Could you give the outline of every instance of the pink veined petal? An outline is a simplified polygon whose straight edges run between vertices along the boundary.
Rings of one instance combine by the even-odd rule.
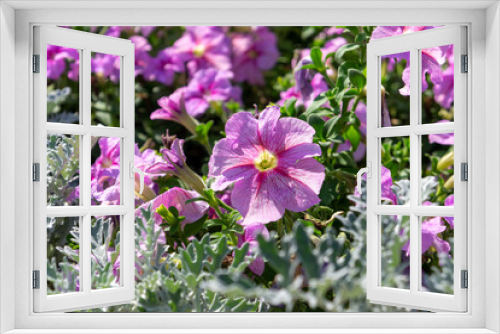
[[[321,149],[318,144],[310,143],[302,143],[304,144],[299,144],[287,149],[283,151],[278,154],[278,167],[294,167],[298,160],[322,155],[321,154]]]
[[[259,116],[259,133],[262,144],[264,148],[274,153],[278,153],[284,149],[284,133],[279,126],[280,108],[276,106],[265,108]]]
[[[285,134],[284,141],[285,146],[284,149],[287,149],[299,144],[304,143],[312,143],[313,137],[316,131],[310,125],[303,121],[295,118],[288,117],[286,118],[281,118],[278,123],[280,131]]]
[[[255,159],[260,152],[255,146],[247,145],[240,145],[234,140],[225,138],[218,141],[214,147],[212,156],[210,157],[209,166],[209,176],[215,176],[222,175],[226,169],[237,167],[239,166],[253,165]]]
[[[175,170],[174,166],[168,163],[162,162],[156,162],[150,166],[145,169],[145,173],[158,175],[159,174],[164,174]]]
[[[274,175],[268,177],[266,181],[270,190],[269,198],[276,203],[280,203],[287,209],[294,212],[298,212],[303,211],[320,202],[320,200],[315,191],[308,184],[317,185],[319,180],[308,180],[303,182],[288,175],[272,171]]]
[[[215,191],[222,191],[224,190],[234,183],[233,181],[229,181],[222,175],[214,177],[215,181],[211,184],[211,188]]]
[[[313,158],[305,158],[299,161],[298,161],[292,166],[285,168],[278,166],[277,170],[291,179],[289,184],[295,183],[296,186],[300,188],[306,187],[310,189],[315,195],[319,194],[323,182],[325,177],[325,167],[320,163]],[[316,201],[319,197],[312,195],[313,201]]]
[[[250,225],[253,223],[265,223],[277,220],[283,216],[285,209],[281,202],[277,202],[270,197],[270,193],[275,191],[274,186],[272,182],[267,182],[268,178],[267,173],[255,173],[254,177],[246,177],[236,182],[231,197],[231,201],[233,205],[243,216],[246,224]]]
[[[261,146],[260,138],[258,136],[258,122],[250,112],[240,112],[233,115],[227,122],[225,127],[226,133],[226,139],[232,139],[237,140],[240,144],[246,146],[246,145]]]

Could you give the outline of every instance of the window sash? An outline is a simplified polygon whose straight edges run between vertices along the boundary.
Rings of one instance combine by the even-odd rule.
[[[367,179],[367,228],[368,232],[367,281],[367,295],[371,302],[395,306],[434,311],[452,311],[465,312],[467,308],[467,290],[460,287],[460,270],[467,270],[467,201],[466,196],[467,184],[460,181],[459,174],[460,163],[467,162],[466,122],[467,94],[466,85],[467,75],[460,73],[460,55],[467,53],[465,40],[466,27],[450,26],[370,41],[367,50],[368,95],[367,108],[367,162],[372,164],[372,177]],[[421,220],[423,216],[455,217],[454,240],[454,295],[449,295],[420,291],[422,276],[421,256],[410,256],[410,290],[390,288],[380,286],[381,268],[381,242],[380,215],[410,215],[410,254],[421,254]],[[443,124],[420,124],[421,96],[421,50],[426,48],[454,44],[454,92],[455,96],[454,109],[454,122]],[[420,205],[421,179],[421,135],[444,133],[454,132],[455,136],[454,152],[455,178],[454,194],[455,200],[455,207],[429,207]],[[380,70],[381,56],[410,51],[410,126],[381,127],[380,110],[381,103],[380,88],[381,81]],[[381,176],[381,137],[409,136],[410,140],[410,205],[402,206],[380,205]]]
[[[40,54],[40,73],[33,74],[34,92],[34,162],[40,163],[40,182],[34,182],[34,270],[40,270],[40,289],[34,289],[34,312],[71,311],[129,302],[134,298],[135,247],[134,234],[134,181],[129,176],[129,162],[134,162],[134,47],[131,41],[61,28],[40,26],[34,28],[34,54]],[[79,258],[79,278],[80,288],[79,292],[47,296],[47,240],[46,217],[80,217]],[[47,123],[47,45],[55,45],[77,49],[80,53],[79,100],[80,124]],[[47,135],[53,133],[80,136],[79,168],[80,172],[80,206],[63,207],[47,207],[46,148]],[[121,56],[120,77],[120,108],[121,126],[116,128],[91,126],[91,51]],[[120,287],[101,290],[91,290],[91,219],[93,215],[121,215],[120,230]],[[90,193],[91,169],[91,136],[121,137],[120,154],[120,206],[92,206]]]

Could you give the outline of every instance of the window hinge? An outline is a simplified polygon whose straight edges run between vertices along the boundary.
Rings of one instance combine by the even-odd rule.
[[[461,181],[468,181],[468,164],[466,163],[461,163]]]
[[[463,54],[462,56],[461,54],[461,73],[468,73],[468,55]]]
[[[468,287],[468,271],[466,270],[462,270],[461,273],[461,288],[463,289],[467,289]]]
[[[33,163],[32,176],[32,180],[36,182],[39,182],[40,180],[40,164],[38,163]]]
[[[38,270],[34,270],[32,276],[32,288],[35,289],[40,289],[40,271]]]
[[[33,57],[33,73],[40,73],[40,55],[36,54],[34,54]]]

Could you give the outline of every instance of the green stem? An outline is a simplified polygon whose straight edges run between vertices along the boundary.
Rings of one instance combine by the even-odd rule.
[[[359,95],[357,96],[355,97],[357,98],[355,98],[353,106],[351,110],[353,112],[355,112],[356,109],[359,102],[360,102],[361,98]]]
[[[217,201],[220,206],[229,212],[234,211],[234,209],[233,208],[229,206],[221,200],[222,199],[217,198]]]
[[[324,71],[320,72],[325,79],[328,84],[329,84],[330,88],[335,88],[336,85],[335,84],[332,80],[328,75],[325,69]]]

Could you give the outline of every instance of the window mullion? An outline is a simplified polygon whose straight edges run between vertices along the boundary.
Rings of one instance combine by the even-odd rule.
[[[410,49],[410,125],[412,129],[410,136],[410,206],[411,210],[410,219],[410,290],[413,294],[418,291],[418,285],[420,273],[420,269],[419,260],[420,258],[418,250],[420,244],[419,221],[414,211],[419,203],[419,181],[420,179],[419,170],[419,136],[413,132],[419,121],[419,92],[420,78],[419,53],[417,48]]]

